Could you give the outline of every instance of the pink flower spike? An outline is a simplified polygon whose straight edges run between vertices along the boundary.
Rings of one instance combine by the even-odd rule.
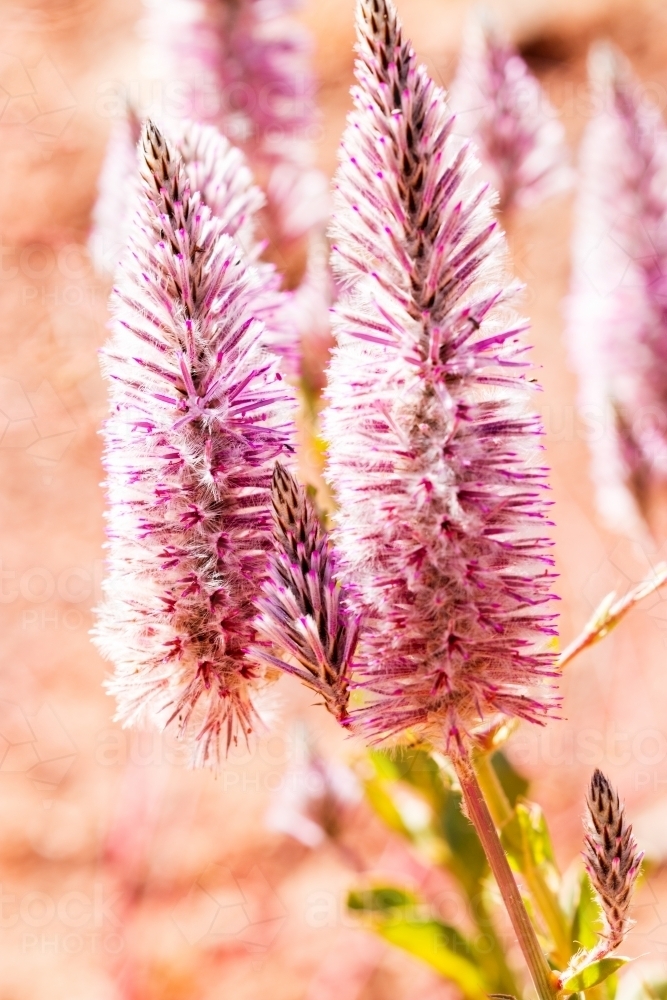
[[[311,63],[312,44],[308,32],[292,15],[300,5],[299,0],[164,0],[152,6],[142,25],[147,44],[146,58],[154,77],[168,86],[178,85],[179,99],[158,109],[160,119],[187,119],[215,126],[245,153],[268,195],[268,218],[274,235],[282,243],[286,244],[325,224],[329,211],[327,182],[322,172],[314,167],[313,137],[317,128],[316,85]]]
[[[99,648],[116,666],[108,687],[118,700],[118,718],[129,724],[146,719],[173,726],[192,744],[194,762],[216,764],[221,750],[250,732],[256,719],[255,698],[264,681],[261,669],[244,655],[254,636],[254,600],[265,580],[271,536],[271,475],[275,458],[290,455],[291,406],[286,387],[262,344],[262,325],[252,314],[263,283],[197,191],[192,192],[183,161],[151,122],[147,122],[141,140],[141,195],[129,245],[112,298],[111,338],[102,355],[102,368],[109,381],[111,413],[104,430],[108,505],[108,576],[95,634]]]
[[[505,237],[493,223],[493,201],[485,188],[475,184],[473,155],[455,134],[443,91],[435,86],[403,37],[392,0],[359,0],[357,85],[340,156],[333,235],[340,252],[333,261],[347,289],[333,313],[337,344],[330,368],[323,433],[329,444],[328,478],[339,500],[334,537],[342,581],[350,587],[349,605],[362,619],[353,680],[367,691],[368,703],[351,720],[371,740],[397,739],[409,728],[445,748],[474,736],[476,728],[499,714],[542,722],[559,703],[552,678],[554,656],[548,649],[554,618],[548,606],[553,577],[545,529],[545,471],[540,465],[540,424],[525,404],[531,390],[518,321],[509,304],[513,290],[505,274]],[[384,178],[370,186],[365,177],[380,170]]]
[[[477,146],[484,173],[499,192],[501,209],[507,210],[516,205],[533,205],[570,187],[573,179],[563,128],[553,107],[536,78],[531,74],[521,56],[487,17],[470,24],[466,33],[457,73],[451,88],[450,103],[457,116],[455,126],[457,133],[473,138]]]
[[[599,45],[591,52],[590,67],[598,111],[586,127],[580,154],[580,180],[573,247],[573,266],[570,294],[566,304],[567,332],[573,366],[579,377],[579,400],[582,413],[591,427],[592,470],[599,508],[610,528],[645,540],[647,531],[645,521],[652,487],[667,482],[667,131],[659,109],[632,72],[624,57],[610,46]]]

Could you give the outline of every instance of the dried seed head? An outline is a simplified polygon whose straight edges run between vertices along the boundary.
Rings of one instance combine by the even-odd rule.
[[[267,667],[277,667],[298,677],[322,697],[326,706],[340,722],[347,723],[349,673],[358,635],[358,620],[347,610],[345,593],[335,574],[335,561],[330,541],[320,522],[314,507],[302,487],[285,467],[276,461],[273,474],[272,495],[274,522],[274,552],[270,565],[270,577],[258,602],[261,614],[255,624],[258,634],[268,644],[287,654],[288,660],[280,658],[262,647],[253,647],[252,655]]]
[[[643,853],[639,851],[630,826],[627,822],[618,795],[602,772],[596,769],[592,778],[587,797],[588,812],[585,821],[585,849],[583,853],[585,865],[593,886],[599,897],[606,924],[604,940],[596,951],[595,957],[600,958],[621,944],[632,924],[628,917],[633,890],[640,868]]]

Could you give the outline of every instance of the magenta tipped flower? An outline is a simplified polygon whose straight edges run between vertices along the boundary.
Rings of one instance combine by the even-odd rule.
[[[555,111],[539,83],[514,47],[489,23],[477,23],[469,27],[456,76],[451,89],[451,107],[457,114],[456,131],[474,138],[487,177],[499,192],[501,208],[508,209],[516,205],[535,204],[569,187],[572,179],[563,128]]]
[[[258,280],[254,302],[254,315],[264,323],[264,345],[281,358],[285,374],[297,374],[300,362],[300,333],[293,296],[280,290],[281,278],[274,265],[257,260],[263,248],[257,237],[257,214],[265,202],[264,195],[255,184],[243,154],[213,127],[186,121],[171,126],[168,138],[180,156],[190,189],[198,191],[201,203],[206,205],[217,218],[222,229],[255,266]],[[143,196],[139,175],[139,162],[134,134],[139,125],[131,113],[126,128],[116,136],[118,144],[111,147],[106,169],[109,181],[114,176],[116,182],[102,187],[96,208],[96,227],[91,238],[91,245],[99,262],[104,261],[112,271],[117,267],[128,239],[132,220]],[[117,157],[116,170],[112,170],[113,156]],[[121,204],[118,193],[123,193],[125,201]],[[110,245],[116,253],[107,253]]]
[[[112,338],[103,355],[103,367],[110,384],[111,414],[105,429],[108,503],[109,573],[96,633],[98,645],[117,668],[109,687],[118,699],[118,717],[130,723],[146,715],[175,726],[192,741],[197,762],[216,762],[221,739],[226,746],[253,727],[254,693],[262,681],[261,670],[245,654],[254,637],[254,601],[267,574],[267,550],[271,544],[271,475],[275,458],[289,453],[289,410],[284,383],[262,345],[262,325],[254,316],[254,303],[262,282],[190,183],[181,159],[151,123],[146,123],[141,146],[142,193],[130,243],[112,299]]]
[[[659,112],[620,54],[601,46],[593,52],[591,66],[598,110],[586,128],[581,151],[580,187],[577,208],[572,285],[567,307],[568,335],[573,363],[579,376],[581,412],[590,423],[593,470],[600,510],[612,529],[642,533],[650,485],[667,482],[667,130]]]
[[[363,626],[354,666],[371,702],[357,716],[370,739],[392,737],[411,727],[444,747],[472,732],[481,721],[497,712],[540,722],[558,701],[552,686],[553,656],[545,649],[553,629],[548,607],[552,577],[544,511],[544,469],[539,465],[540,423],[526,408],[528,381],[520,334],[525,328],[509,308],[513,291],[504,274],[504,240],[493,217],[491,195],[474,182],[474,157],[458,137],[442,91],[431,81],[402,35],[392,0],[360,0],[358,11],[359,57],[353,110],[344,138],[337,181],[334,260],[349,290],[334,311],[338,345],[330,368],[325,433],[329,446],[328,475],[339,499],[337,542],[342,578],[354,586],[349,603],[362,614]]]
[[[335,575],[335,558],[328,536],[322,527],[313,505],[303,489],[285,467],[277,461],[274,471],[272,490],[274,521],[274,549],[270,562],[270,575],[256,604],[262,613],[255,623],[259,638],[265,641],[266,648],[256,647],[251,651],[258,661],[268,667],[277,668],[296,676],[321,697],[327,708],[343,725],[347,725],[350,673],[359,630],[358,620],[347,609],[348,594]]]

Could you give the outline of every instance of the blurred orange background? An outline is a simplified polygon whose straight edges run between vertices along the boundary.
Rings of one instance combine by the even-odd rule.
[[[43,1000],[181,1000],[232,997],[236,1000],[439,1000],[455,993],[426,967],[358,930],[344,909],[345,888],[357,878],[330,848],[313,852],[264,826],[267,805],[296,752],[305,724],[319,749],[347,759],[359,749],[288,679],[280,681],[275,729],[250,749],[235,750],[219,775],[190,771],[173,740],[120,730],[101,685],[107,670],[87,637],[103,573],[103,503],[99,429],[107,403],[95,353],[104,341],[108,284],[94,274],[85,248],[97,180],[111,123],[109,94],[147,92],[135,27],[141,12],[139,0],[3,0],[0,4],[0,559],[1,656],[0,687],[0,998]],[[663,961],[667,948],[667,883],[660,866],[667,849],[667,599],[659,594],[645,603],[604,642],[581,656],[564,677],[564,719],[543,730],[520,729],[510,748],[514,761],[534,779],[532,793],[547,813],[563,868],[578,855],[584,786],[594,766],[602,766],[619,786],[641,842],[658,862],[638,897],[633,952]],[[569,273],[571,195],[514,215],[509,236],[515,272],[527,285],[525,300],[544,391],[540,396],[552,481],[563,642],[573,637],[608,590],[626,591],[662,556],[602,530],[594,510],[587,449],[575,408],[575,386],[563,347],[561,303]],[[574,152],[588,113],[585,59],[591,40],[611,37],[667,106],[667,6],[656,0],[498,0],[487,5],[497,11],[559,110]],[[317,154],[322,169],[332,174],[349,99],[353,60],[353,0],[307,0],[300,17],[314,35],[322,122]],[[417,51],[440,83],[452,78],[468,0],[404,0],[398,6]],[[361,810],[352,838],[367,870],[418,884],[429,877],[408,850]]]

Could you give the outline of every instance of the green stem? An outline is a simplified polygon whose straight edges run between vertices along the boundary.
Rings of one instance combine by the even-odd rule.
[[[491,761],[493,754],[485,753],[473,753],[473,762],[477,777],[496,827],[500,829],[511,820],[514,812]]]
[[[556,961],[563,967],[567,966],[572,955],[572,950],[569,932],[558,899],[548,884],[542,871],[532,863],[532,859],[524,852],[520,869],[529,890],[544,919],[556,949]],[[491,761],[491,754],[474,754],[474,767],[496,828],[500,831],[513,817],[513,809],[505,794]]]
[[[461,753],[452,758],[467,809],[468,815],[478,835],[497,883],[540,1000],[554,1000],[557,990],[554,977],[536,936],[507,859],[469,757]]]

